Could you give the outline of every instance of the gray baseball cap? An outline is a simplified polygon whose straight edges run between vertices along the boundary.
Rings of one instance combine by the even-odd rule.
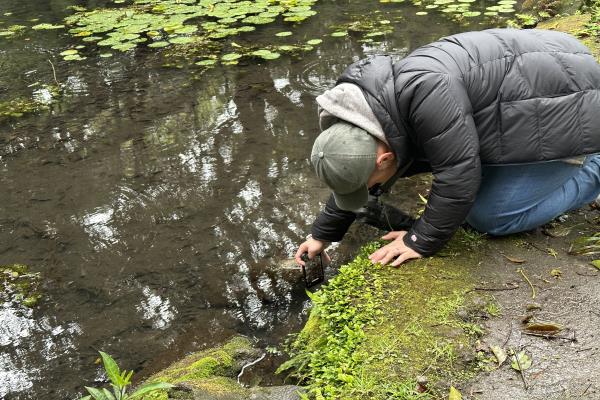
[[[366,131],[354,125],[344,122],[337,122],[321,133],[314,142],[311,157],[311,161],[320,180],[324,182],[333,192],[335,202],[340,209],[351,211],[357,210],[366,204],[368,200],[368,191],[367,182],[376,165],[377,149],[377,140]]]

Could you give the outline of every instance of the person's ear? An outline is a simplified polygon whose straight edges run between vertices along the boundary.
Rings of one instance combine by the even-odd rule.
[[[393,152],[386,152],[381,154],[377,156],[376,164],[378,169],[381,170],[389,168],[394,165],[395,156]]]

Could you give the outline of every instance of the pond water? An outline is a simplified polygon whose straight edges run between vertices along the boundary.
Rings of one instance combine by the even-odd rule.
[[[308,304],[299,271],[279,268],[304,238],[328,191],[315,178],[307,157],[318,129],[315,97],[333,84],[347,64],[373,53],[388,53],[402,57],[414,48],[448,34],[488,26],[476,18],[468,24],[453,22],[440,12],[418,17],[415,5],[359,0],[319,1],[313,8],[318,14],[297,25],[280,22],[263,26],[236,41],[272,40],[276,31],[291,30],[302,39],[324,38],[312,51],[267,62],[254,60],[204,71],[196,67],[164,68],[160,52],[142,48],[105,59],[92,55],[82,62],[65,62],[57,53],[79,43],[63,31],[33,31],[13,39],[0,39],[0,101],[20,96],[31,97],[41,84],[54,84],[51,60],[65,93],[49,111],[3,122],[0,127],[0,264],[23,263],[42,274],[43,298],[33,310],[6,303],[0,307],[0,396],[9,399],[74,399],[83,393],[83,386],[101,386],[103,375],[95,363],[98,349],[113,355],[122,366],[146,375],[191,351],[222,342],[235,333],[250,335],[267,343],[279,343],[287,334],[301,328]],[[42,22],[57,23],[72,12],[66,8],[75,4],[93,8],[110,2],[74,0],[1,0],[0,19],[4,27],[38,18]],[[367,19],[389,19],[395,30],[375,43],[360,43],[355,36],[331,38],[332,25]],[[414,183],[399,183],[403,201],[409,207],[416,205]],[[351,241],[335,251],[340,262],[357,244]]]

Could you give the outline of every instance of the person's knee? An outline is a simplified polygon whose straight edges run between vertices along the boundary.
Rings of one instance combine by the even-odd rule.
[[[502,223],[498,219],[488,215],[476,213],[470,213],[466,219],[466,221],[471,227],[480,232],[485,233],[489,235],[496,236],[502,236],[517,232],[510,228],[514,225],[506,222]]]
[[[480,213],[476,212],[476,210],[472,210],[467,217],[466,221],[471,227],[480,232],[485,233],[489,233],[489,230],[494,227],[490,224],[490,219],[486,217]]]

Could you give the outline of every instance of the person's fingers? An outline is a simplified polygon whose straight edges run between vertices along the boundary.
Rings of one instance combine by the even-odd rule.
[[[390,265],[394,267],[398,267],[399,266],[406,261],[411,258],[413,258],[408,254],[410,253],[403,253],[394,260]]]
[[[395,249],[390,249],[386,255],[379,261],[382,265],[386,265],[396,256],[402,253],[400,249],[393,248]]]
[[[302,253],[303,255],[306,251],[305,247],[306,247],[304,243],[300,245],[294,257],[296,262],[300,265],[305,266],[305,262],[301,259]]]
[[[392,231],[381,237],[382,240],[394,240],[403,232],[399,231]]]
[[[323,260],[325,265],[329,265],[331,263],[331,259],[327,252],[323,251],[322,253],[323,257]]]
[[[379,260],[387,254],[388,248],[389,247],[385,246],[372,253],[369,257],[369,259],[374,263],[378,262]]]

